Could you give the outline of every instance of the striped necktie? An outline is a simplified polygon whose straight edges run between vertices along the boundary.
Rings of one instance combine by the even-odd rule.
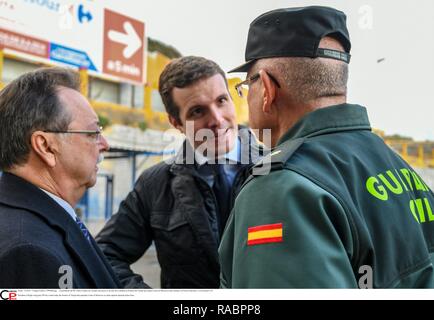
[[[230,211],[231,190],[231,186],[227,178],[227,176],[224,170],[224,164],[216,164],[212,166],[215,173],[214,180],[213,189],[217,202],[217,206],[218,212],[217,219],[219,227],[219,235],[221,236],[227,221]]]
[[[76,216],[76,220],[75,218],[77,224],[82,232],[85,238],[89,241],[90,241],[90,235],[89,231],[81,220],[77,217]]]

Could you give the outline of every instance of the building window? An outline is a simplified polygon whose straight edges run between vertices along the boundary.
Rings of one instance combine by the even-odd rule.
[[[142,109],[144,104],[144,90],[143,86],[138,85],[134,85],[126,83],[121,83],[120,88],[120,101],[121,105],[128,106],[132,108],[138,109]]]
[[[143,109],[144,105],[144,85],[140,85],[138,86],[133,86],[134,92],[133,99],[133,103],[132,107],[136,108],[137,109]]]
[[[165,108],[158,90],[153,89],[151,95],[151,102],[152,110],[158,112],[165,112]]]
[[[34,70],[42,66],[39,65],[13,59],[5,58],[4,58],[2,78],[2,82],[6,84],[10,82],[23,74]]]
[[[138,85],[134,85],[127,83],[120,83],[109,81],[94,77],[91,77],[89,83],[89,96],[91,100],[106,102],[117,104],[128,107],[140,109],[143,108],[144,100],[144,90],[143,86]]]
[[[112,103],[116,104],[120,104],[120,84],[118,83],[100,79],[95,77],[89,77],[89,99],[93,100]]]

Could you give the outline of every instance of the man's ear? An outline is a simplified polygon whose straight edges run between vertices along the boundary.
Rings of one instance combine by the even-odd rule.
[[[49,135],[51,134],[40,131],[35,131],[31,136],[31,147],[36,155],[48,166],[52,168],[56,165],[56,153],[58,153],[58,141]]]
[[[170,123],[172,126],[180,131],[182,132],[180,133],[185,133],[184,127],[180,121],[176,118],[169,114],[168,117],[168,119]]]
[[[263,89],[262,93],[263,97],[263,103],[262,108],[264,113],[270,113],[272,104],[274,101],[276,94],[276,88],[275,84],[264,70],[260,70],[259,72],[260,78],[263,84]]]

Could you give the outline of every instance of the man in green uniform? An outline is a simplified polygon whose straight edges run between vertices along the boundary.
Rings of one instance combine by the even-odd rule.
[[[254,20],[250,26],[246,50],[246,63],[231,71],[247,73],[247,80],[238,85],[239,93],[243,93],[242,86],[249,86],[248,98],[251,127],[258,129],[271,129],[271,173],[261,175],[260,164],[253,168],[257,175],[249,178],[238,196],[219,249],[221,265],[221,286],[225,288],[364,288],[433,287],[434,215],[434,194],[415,171],[372,132],[365,107],[346,103],[350,42],[344,13],[331,8],[317,6],[275,10],[264,14]]]

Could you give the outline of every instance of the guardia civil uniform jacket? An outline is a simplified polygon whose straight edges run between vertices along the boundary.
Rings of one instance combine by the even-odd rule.
[[[219,251],[221,264],[221,287],[226,288],[361,288],[433,287],[434,215],[434,194],[417,173],[376,135],[372,133],[366,109],[357,105],[343,104],[317,110],[305,116],[284,135],[271,155],[271,164],[265,162],[252,168],[263,175],[250,176],[237,198],[225,231]]]

